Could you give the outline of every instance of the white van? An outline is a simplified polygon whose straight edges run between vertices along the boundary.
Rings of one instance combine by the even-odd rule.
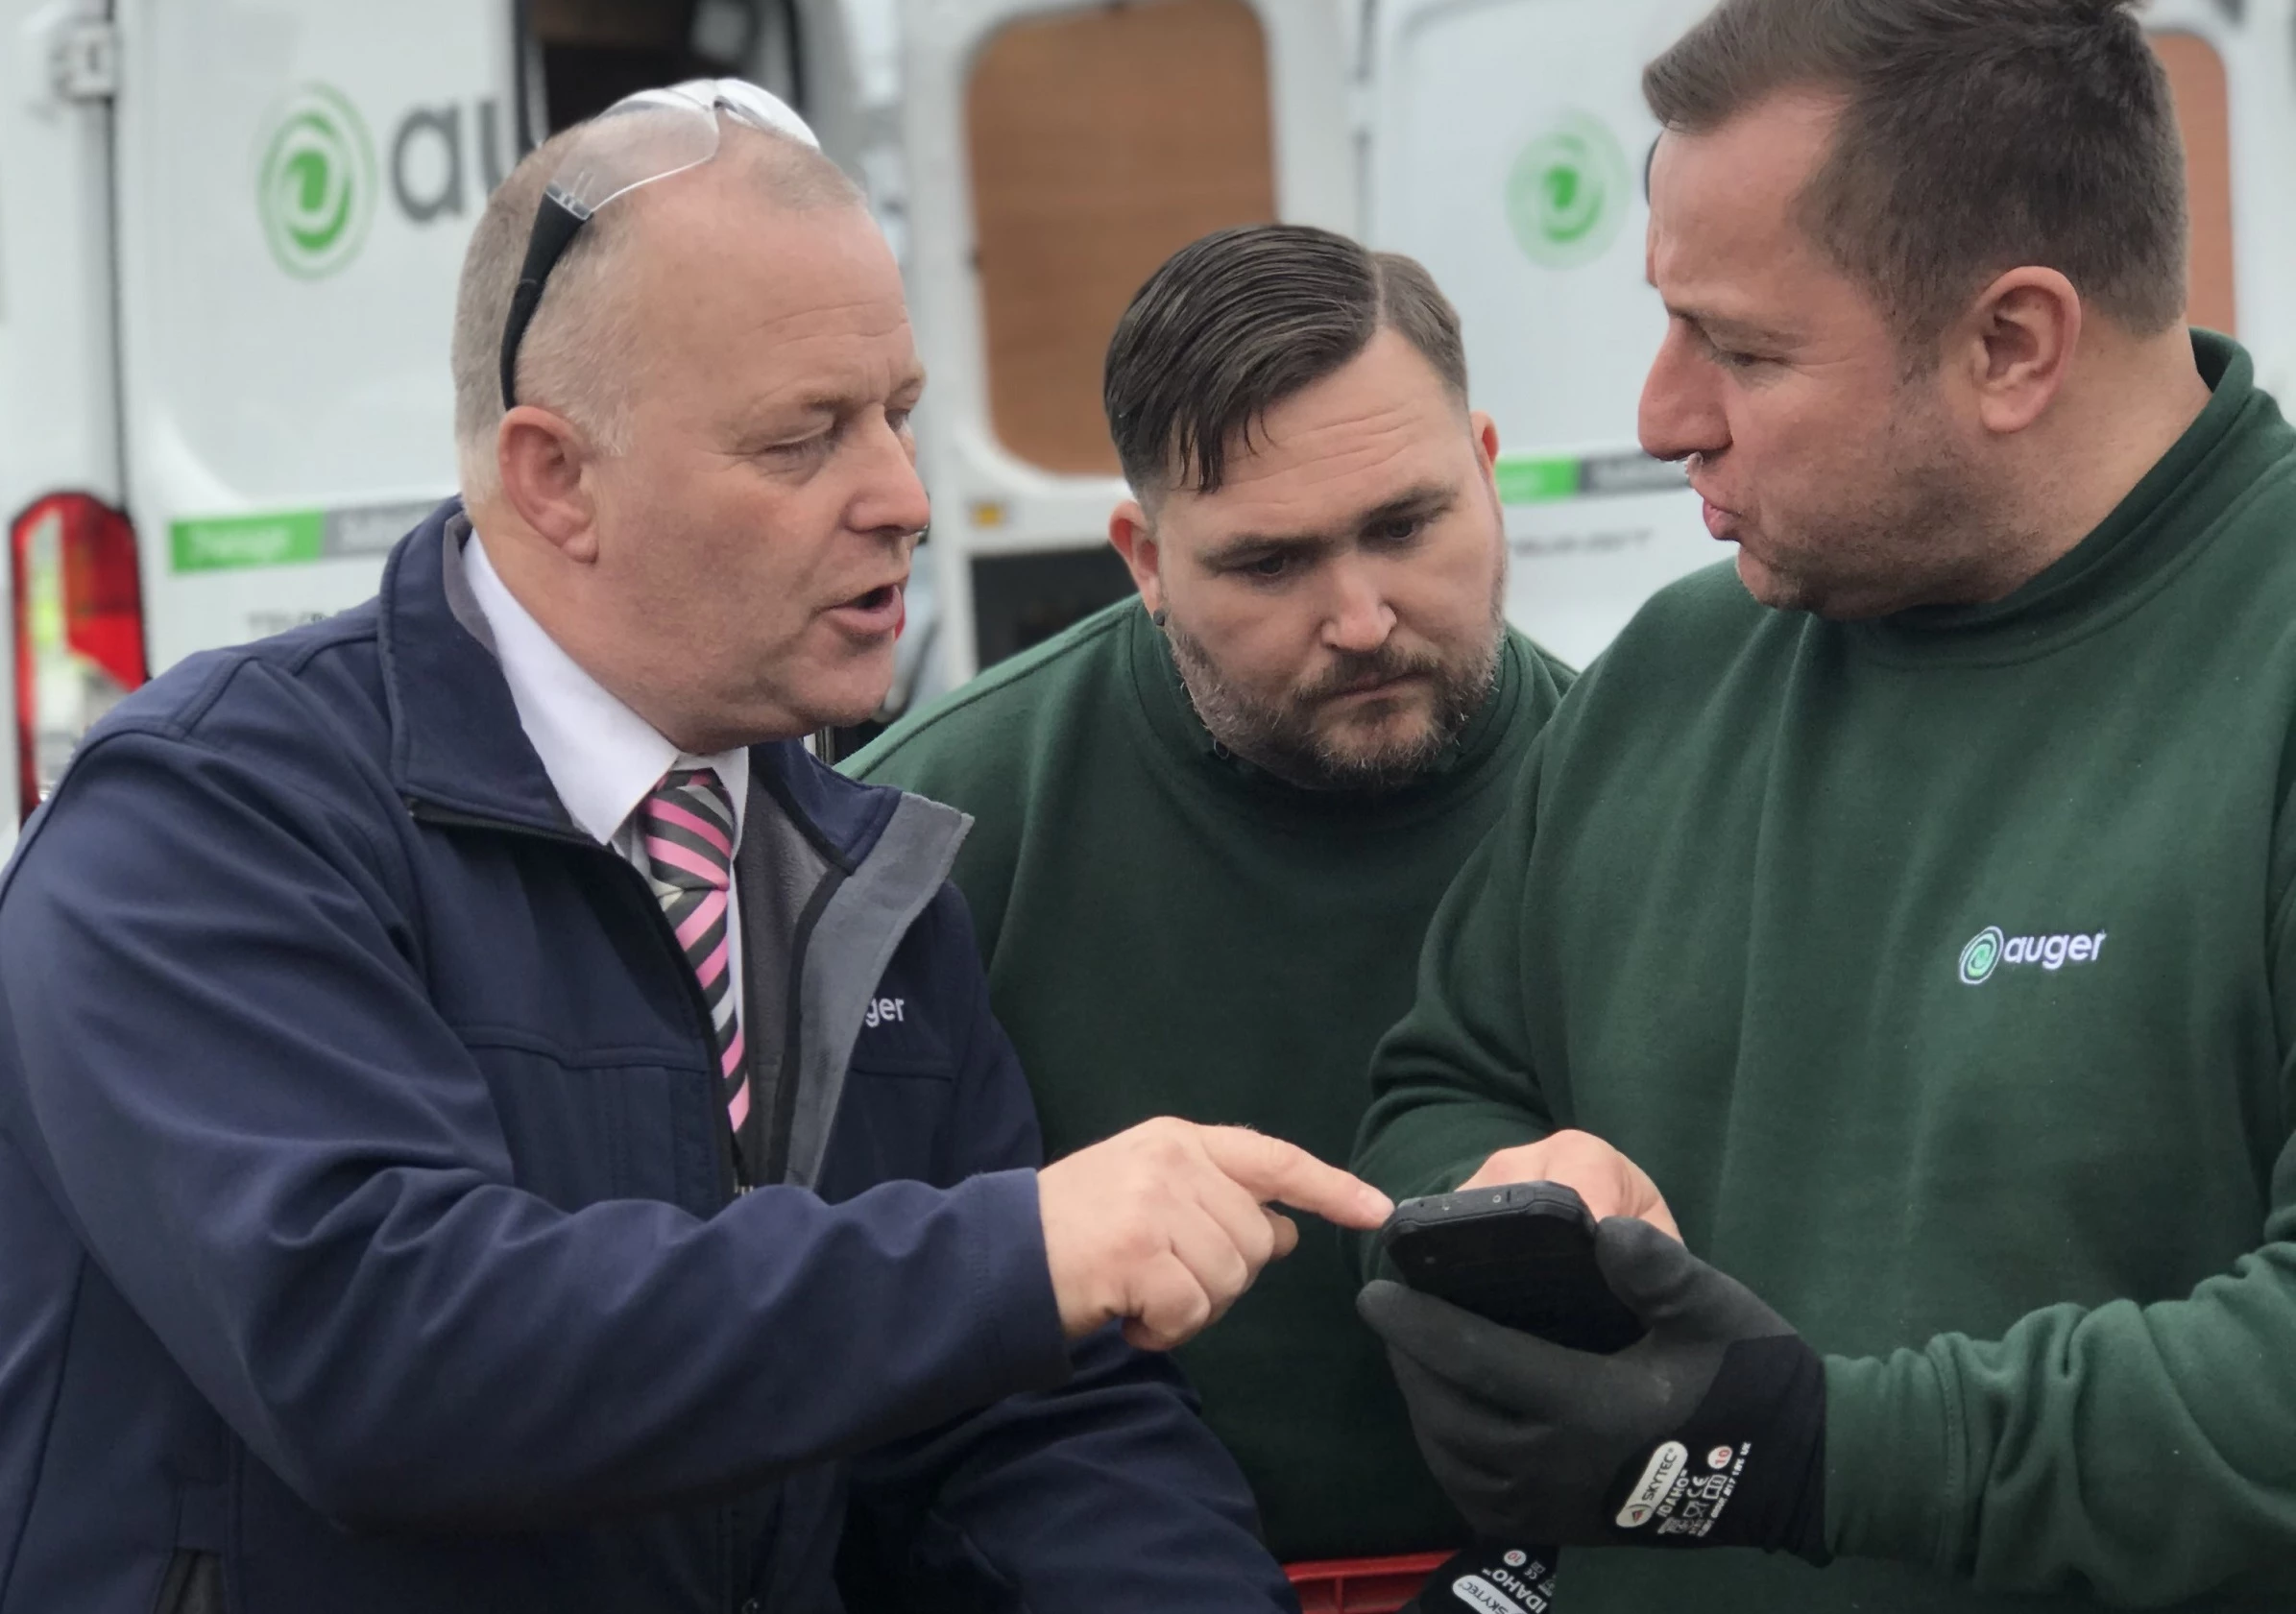
[[[1652,588],[1715,554],[1678,474],[1635,449],[1634,398],[1662,318],[1642,279],[1639,162],[1656,133],[1637,94],[1638,68],[1704,8],[1698,0],[0,0],[0,516],[9,519],[0,680],[15,743],[0,746],[0,852],[93,718],[126,689],[194,650],[269,633],[366,598],[388,545],[454,483],[447,347],[458,260],[484,195],[532,141],[641,85],[730,71],[757,79],[797,104],[868,191],[903,256],[932,390],[920,418],[921,459],[936,505],[893,708],[1047,636],[1129,588],[1101,533],[1120,488],[1099,404],[1100,359],[1124,301],[1166,254],[1212,228],[1278,217],[1328,226],[1421,257],[1462,310],[1477,399],[1500,424],[1515,619],[1567,660],[1590,659]],[[2195,317],[2249,343],[2266,387],[2296,395],[2296,0],[2158,0],[2148,15],[2180,91],[2195,190]]]
[[[115,6],[6,0],[0,21],[0,509],[11,518],[8,622],[16,653],[5,665],[17,731],[0,764],[12,824],[54,780],[81,730],[127,688],[194,649],[275,631],[373,593],[381,550],[453,484],[444,353],[456,271],[472,210],[522,147],[509,6],[433,5],[417,32],[400,8],[345,6],[333,0],[119,0]]]
[[[1639,70],[1708,7],[1709,0],[1175,0],[1080,9],[1059,0],[905,0],[906,144],[913,164],[909,272],[932,391],[919,428],[935,517],[944,675],[957,681],[1129,587],[1100,536],[1121,489],[1098,401],[1101,350],[1124,301],[1165,254],[1207,229],[1271,218],[1321,225],[1420,258],[1462,310],[1475,401],[1495,417],[1504,451],[1498,472],[1512,557],[1510,615],[1558,655],[1583,665],[1657,585],[1719,557],[1679,472],[1638,452],[1635,401],[1665,320],[1644,278],[1642,161],[1658,133],[1639,96]],[[2296,0],[2154,0],[2145,16],[2175,84],[2187,149],[2195,218],[2193,321],[2236,334],[2256,354],[2261,385],[2296,398]]]
[[[375,591],[383,552],[455,484],[447,348],[456,279],[469,231],[491,188],[538,137],[638,87],[702,74],[741,73],[796,94],[803,25],[791,0],[0,0],[0,516],[10,520],[1,618],[15,654],[0,657],[0,708],[13,712],[14,743],[0,747],[0,852],[89,723],[127,689],[194,650],[260,636],[356,604]]]

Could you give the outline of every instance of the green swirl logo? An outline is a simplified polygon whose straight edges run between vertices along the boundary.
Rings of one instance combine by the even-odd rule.
[[[1558,127],[1533,140],[1516,157],[1507,180],[1507,209],[1511,228],[1519,246],[1533,261],[1553,268],[1573,268],[1600,257],[1615,240],[1630,209],[1634,183],[1624,149],[1606,124],[1584,113],[1567,113]]]
[[[349,101],[329,86],[314,84],[298,87],[272,110],[261,144],[256,205],[268,246],[282,269],[302,278],[318,278],[339,270],[358,253],[371,225],[378,194],[374,149],[364,123]]]
[[[1959,977],[1963,983],[1973,986],[1982,984],[1989,978],[2000,962],[2005,946],[2005,935],[1998,927],[1989,927],[1970,939],[1961,952],[1958,965]]]

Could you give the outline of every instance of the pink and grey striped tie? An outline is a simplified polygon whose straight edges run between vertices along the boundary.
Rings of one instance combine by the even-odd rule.
[[[729,899],[736,820],[730,796],[713,769],[670,771],[641,805],[640,824],[656,894],[699,983],[713,1020],[719,1054],[724,1095],[734,1130],[738,1133],[750,1110],[743,1042],[731,966]]]

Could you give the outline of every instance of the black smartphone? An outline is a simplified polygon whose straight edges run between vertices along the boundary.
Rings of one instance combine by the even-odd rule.
[[[1609,1355],[1642,1337],[1642,1324],[1609,1289],[1595,1260],[1593,1220],[1576,1191],[1555,1182],[1504,1185],[1399,1202],[1377,1238],[1404,1283],[1488,1319],[1573,1349]]]

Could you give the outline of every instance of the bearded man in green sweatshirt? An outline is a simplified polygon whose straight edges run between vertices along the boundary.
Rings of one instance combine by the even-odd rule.
[[[1671,318],[1641,405],[1645,447],[1682,460],[1734,562],[1659,593],[1579,683],[1430,928],[1416,1005],[1380,1048],[1357,1170],[1398,1195],[1552,1175],[1549,1134],[1596,1135],[1648,1170],[1678,1215],[1687,1246],[1625,1215],[1599,1223],[1595,1256],[1648,1333],[1615,1357],[1574,1354],[1377,1281],[1361,1307],[1388,1341],[1432,1466],[1477,1525],[1563,1543],[1557,1595],[1567,1614],[1977,1611],[2111,1605],[2296,1609],[2296,439],[2233,341],[2187,329],[2184,171],[2164,78],[2126,6],[2101,0],[1727,0],[1645,74],[1663,133],[1652,168],[1649,272]]]
[[[1114,333],[1104,374],[1110,428],[1134,495],[1109,523],[1140,595],[999,666],[861,753],[852,771],[960,807],[978,820],[953,873],[974,914],[997,1008],[1034,1088],[1051,1157],[1163,1113],[1251,1125],[1329,1157],[1345,1153],[1366,1103],[1369,1051],[1410,1002],[1418,944],[1437,902],[1507,797],[1511,780],[1571,674],[1502,622],[1506,554],[1488,417],[1469,410],[1458,319],[1420,266],[1318,229],[1269,225],[1224,231],[1184,248],[1143,286]],[[1271,1548],[1287,1561],[1449,1549],[1469,1535],[1421,1463],[1379,1344],[1355,1319],[1352,1255],[1325,1229],[1179,1357],[1256,1491]]]

